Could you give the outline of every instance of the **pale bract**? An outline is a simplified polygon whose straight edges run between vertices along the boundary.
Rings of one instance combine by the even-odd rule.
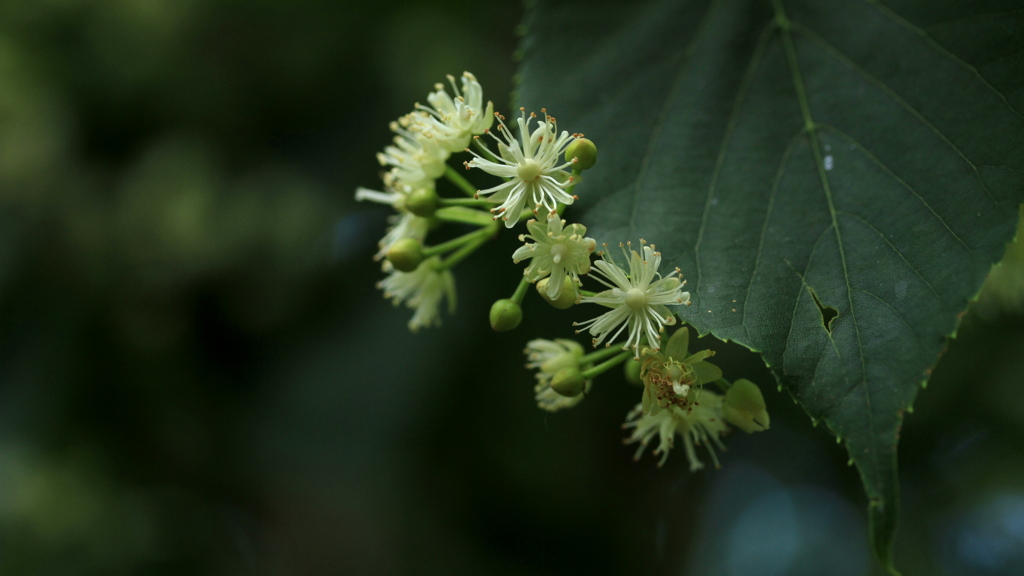
[[[454,313],[456,301],[454,278],[450,270],[442,268],[440,258],[434,257],[421,263],[417,269],[411,272],[394,271],[378,284],[386,297],[391,299],[395,305],[403,303],[409,308],[414,310],[414,314],[408,325],[413,332],[423,327],[440,325],[440,308],[443,298],[448,300],[449,313]]]
[[[435,84],[435,91],[427,96],[428,106],[416,103],[416,111],[403,118],[403,122],[407,123],[410,131],[416,133],[430,134],[441,147],[450,152],[460,152],[468,146],[473,135],[482,134],[493,125],[494,111],[492,102],[483,103],[482,87],[471,73],[464,72],[461,79],[462,89],[458,88],[452,75],[447,76],[455,97],[450,96],[442,83]]]
[[[658,445],[653,449],[653,454],[661,457],[658,463],[659,468],[663,465],[674,445],[677,434],[683,438],[684,447],[689,463],[691,472],[705,467],[696,454],[696,446],[704,445],[716,467],[720,467],[714,448],[725,449],[719,437],[729,429],[721,417],[722,396],[713,392],[705,391],[700,395],[700,401],[686,410],[674,406],[651,415],[644,414],[643,406],[639,404],[628,414],[623,429],[633,429],[630,437],[626,439],[626,444],[641,443],[633,458],[638,460],[653,439],[658,437]]]
[[[566,147],[577,138],[565,131],[558,133],[556,120],[545,113],[544,121],[531,131],[529,125],[537,117],[532,112],[528,118],[524,110],[517,121],[521,139],[516,138],[505,124],[502,117],[498,115],[500,139],[487,131],[497,142],[499,155],[485,150],[486,157],[467,149],[475,158],[465,163],[468,168],[478,168],[490,174],[507,179],[503,184],[487,189],[478,191],[478,195],[491,195],[491,199],[501,204],[491,211],[504,221],[507,228],[513,227],[518,221],[524,208],[554,212],[560,204],[572,204],[575,198],[566,191],[578,182],[580,177],[564,170],[574,162],[565,162],[563,157]]]
[[[524,270],[524,274],[532,283],[550,275],[546,291],[547,297],[553,300],[558,298],[563,290],[564,280],[567,275],[578,285],[579,275],[588,273],[591,267],[590,254],[596,249],[596,240],[584,237],[587,228],[579,223],[565,226],[566,222],[559,217],[557,213],[551,213],[543,225],[534,219],[527,223],[528,234],[520,235],[519,239],[524,242],[529,239],[534,241],[517,249],[513,254],[514,263],[530,258],[532,263]]]
[[[594,269],[589,276],[605,285],[609,289],[585,298],[581,302],[599,304],[612,309],[594,319],[576,324],[594,336],[593,343],[596,347],[606,341],[609,346],[623,331],[628,331],[623,349],[634,349],[635,358],[640,358],[640,345],[643,337],[656,352],[663,326],[675,324],[676,320],[668,305],[689,304],[689,292],[683,291],[678,269],[663,278],[658,271],[661,261],[661,255],[654,246],[643,244],[642,249],[643,257],[637,251],[621,246],[629,264],[629,273],[618,266],[607,253],[602,253],[602,259],[593,263]]]

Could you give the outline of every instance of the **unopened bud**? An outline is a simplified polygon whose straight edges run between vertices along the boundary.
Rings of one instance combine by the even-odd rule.
[[[569,397],[573,397],[577,396],[583,392],[585,385],[585,381],[582,374],[577,368],[567,367],[556,372],[552,378],[550,386],[554,391],[563,396]]]
[[[629,383],[636,385],[644,385],[640,375],[642,364],[640,361],[632,360],[628,360],[623,363],[625,380]]]
[[[574,281],[570,276],[566,275],[563,279],[563,287],[561,292],[557,298],[552,299],[547,296],[547,289],[550,278],[544,278],[537,282],[536,287],[538,292],[542,298],[554,307],[560,309],[566,309],[574,305],[578,298],[577,288]]]
[[[578,158],[575,167],[584,170],[591,168],[595,165],[597,157],[597,149],[595,144],[590,140],[586,138],[577,138],[574,142],[570,143],[565,152],[565,157],[566,161],[571,161],[573,157]]]
[[[433,216],[438,207],[439,201],[437,193],[431,188],[421,188],[414,191],[407,196],[404,203],[406,209],[413,214],[420,217],[428,218]]]
[[[498,332],[503,332],[512,330],[520,324],[523,316],[522,310],[519,304],[509,299],[502,299],[494,302],[491,308],[489,318],[492,329]]]
[[[395,242],[388,250],[386,256],[396,270],[403,272],[411,272],[415,270],[424,259],[423,248],[421,243],[417,240],[413,238],[404,238]]]
[[[765,403],[760,389],[751,381],[744,379],[740,379],[733,383],[726,393],[722,408],[722,412],[727,421],[748,433],[767,430],[770,422]]]

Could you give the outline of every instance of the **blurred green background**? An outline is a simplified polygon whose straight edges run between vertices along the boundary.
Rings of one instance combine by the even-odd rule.
[[[382,4],[321,1],[155,0],[0,1],[0,575],[239,574],[550,574],[853,575],[878,573],[867,551],[864,495],[842,449],[776,388],[757,356],[731,345],[709,342],[729,378],[750,377],[765,388],[774,427],[767,434],[731,434],[722,469],[690,474],[683,454],[673,454],[661,471],[649,455],[634,464],[619,425],[640,394],[611,375],[599,380],[592,396],[573,411],[548,415],[536,409],[520,349],[532,337],[569,337],[568,318],[529,298],[524,325],[512,333],[491,334],[485,317],[491,300],[511,294],[520,272],[506,261],[515,241],[509,233],[458,268],[459,312],[439,329],[409,334],[407,309],[391,307],[373,286],[381,274],[371,258],[389,210],[352,201],[355,187],[380,185],[374,153],[390,141],[387,126],[447,75],[474,71],[498,109],[508,112],[519,2],[409,1]],[[903,510],[896,559],[907,574],[1024,574],[1024,329],[1020,299],[1024,258],[1019,251],[962,326],[901,432]]]

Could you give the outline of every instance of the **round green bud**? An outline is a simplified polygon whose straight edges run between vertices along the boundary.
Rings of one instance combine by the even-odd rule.
[[[503,332],[512,330],[520,324],[523,316],[522,310],[519,304],[509,299],[502,299],[494,302],[491,308],[489,318],[492,329],[498,332]]]
[[[635,385],[643,385],[643,383],[640,375],[642,362],[630,359],[624,362],[623,366],[625,379],[629,383]]]
[[[405,208],[414,215],[425,218],[432,217],[437,209],[439,202],[439,198],[436,192],[431,188],[420,188],[410,193],[405,200]]]
[[[558,298],[554,299],[550,299],[547,295],[547,288],[550,278],[544,278],[536,283],[536,288],[541,297],[552,306],[559,309],[565,309],[569,308],[575,304],[578,298],[577,288],[573,280],[570,276],[566,275],[563,279],[563,288]]]
[[[554,391],[563,396],[570,397],[575,397],[582,393],[585,387],[585,381],[581,372],[576,368],[568,367],[563,368],[556,372],[552,378],[550,386]]]
[[[415,270],[424,259],[423,248],[421,243],[417,240],[413,238],[404,238],[395,242],[389,249],[386,256],[388,261],[393,265],[395,269],[404,272],[411,272]]]
[[[745,379],[738,379],[726,392],[722,408],[723,415],[727,421],[748,433],[769,429],[770,421],[761,391],[754,383]]]
[[[590,140],[586,138],[577,138],[574,142],[570,143],[565,152],[565,158],[567,162],[572,160],[573,157],[577,158],[576,167],[582,170],[589,169],[595,165],[597,158],[597,149],[595,144]]]

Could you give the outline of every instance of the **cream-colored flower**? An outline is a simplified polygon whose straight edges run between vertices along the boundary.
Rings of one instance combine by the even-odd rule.
[[[651,415],[645,415],[643,407],[640,403],[628,414],[623,429],[632,429],[631,436],[625,440],[626,444],[641,443],[633,458],[638,460],[652,439],[658,436],[658,446],[652,451],[655,456],[661,455],[658,466],[662,466],[667,459],[669,452],[674,446],[676,433],[682,437],[691,472],[705,467],[696,454],[695,446],[705,445],[716,468],[720,466],[714,448],[725,449],[719,437],[729,430],[722,417],[722,396],[714,392],[704,391],[697,402],[685,410],[674,406],[665,409]]]
[[[415,134],[401,126],[399,122],[391,122],[390,129],[397,134],[393,140],[394,145],[388,146],[376,156],[382,166],[392,166],[389,173],[396,188],[406,186],[412,189],[434,186],[434,180],[442,176],[447,168],[445,162],[451,153],[441,147],[432,134],[426,133]]]
[[[416,103],[417,111],[405,117],[404,121],[408,123],[410,131],[417,133],[430,133],[440,146],[450,152],[460,152],[468,146],[473,135],[483,134],[493,123],[493,105],[489,100],[484,106],[481,85],[470,72],[464,72],[461,79],[462,87],[460,92],[452,75],[447,76],[455,98],[447,93],[443,84],[439,83],[435,85],[435,91],[427,96],[429,107]]]
[[[589,275],[610,288],[593,296],[583,298],[581,303],[596,303],[613,309],[595,318],[578,324],[594,336],[593,344],[597,346],[607,339],[609,345],[628,327],[628,337],[623,349],[633,349],[636,358],[640,358],[640,344],[643,337],[647,338],[648,345],[657,350],[659,335],[665,325],[675,324],[676,318],[666,305],[689,304],[689,293],[682,290],[682,284],[678,276],[678,269],[663,278],[658,272],[662,257],[653,245],[643,244],[643,256],[622,246],[622,250],[629,262],[629,273],[622,270],[606,253],[602,253],[602,259],[594,263],[595,270]]]
[[[428,233],[430,221],[426,218],[418,217],[406,210],[404,204],[411,190],[406,186],[402,185],[400,189],[387,185],[384,192],[358,187],[354,198],[358,201],[368,201],[392,206],[399,213],[391,215],[388,219],[390,226],[385,235],[378,243],[378,251],[374,258],[380,260],[384,258],[391,247],[395,242],[405,238],[412,238],[422,243]],[[384,268],[387,273],[391,271],[390,263],[384,261]],[[390,177],[388,181],[394,182]]]
[[[528,238],[535,242],[525,244],[514,252],[513,259],[515,263],[531,258],[531,263],[524,271],[524,275],[533,282],[549,276],[546,292],[547,297],[553,300],[559,297],[565,284],[564,279],[567,274],[578,286],[580,274],[586,274],[590,269],[590,255],[596,247],[595,240],[584,237],[586,230],[585,226],[575,223],[565,227],[565,222],[555,213],[550,213],[545,224],[532,220],[526,224],[530,234],[520,235],[519,239],[525,242]]]
[[[413,317],[409,323],[409,328],[414,332],[423,327],[440,325],[440,305],[443,298],[448,300],[449,313],[454,313],[456,301],[454,278],[450,270],[442,268],[438,256],[425,261],[415,270],[411,272],[395,271],[379,283],[378,287],[384,290],[384,296],[391,299],[395,305],[403,303],[409,308],[415,310]]]
[[[557,393],[551,386],[552,377],[562,368],[580,368],[580,360],[584,355],[584,349],[579,343],[568,339],[534,339],[529,342],[524,352],[527,357],[527,367],[538,371],[535,375],[537,382],[534,388],[536,400],[539,408],[552,412],[573,407],[580,403],[586,394],[580,394],[574,397],[568,397]],[[593,381],[588,380],[585,384],[585,391],[589,391]]]
[[[468,168],[479,168],[488,173],[506,179],[504,183],[488,189],[478,191],[478,195],[489,195],[501,205],[491,210],[505,222],[506,227],[512,228],[519,219],[525,206],[538,210],[543,207],[549,212],[554,212],[559,204],[572,204],[575,198],[566,191],[581,178],[564,170],[575,161],[564,162],[563,155],[566,148],[577,137],[565,131],[558,134],[556,120],[544,111],[545,119],[531,132],[529,125],[537,116],[531,112],[528,120],[525,110],[521,109],[522,113],[518,121],[521,142],[514,137],[498,114],[500,139],[487,131],[498,143],[499,155],[487,152],[489,159],[469,150],[476,158],[465,163]]]

